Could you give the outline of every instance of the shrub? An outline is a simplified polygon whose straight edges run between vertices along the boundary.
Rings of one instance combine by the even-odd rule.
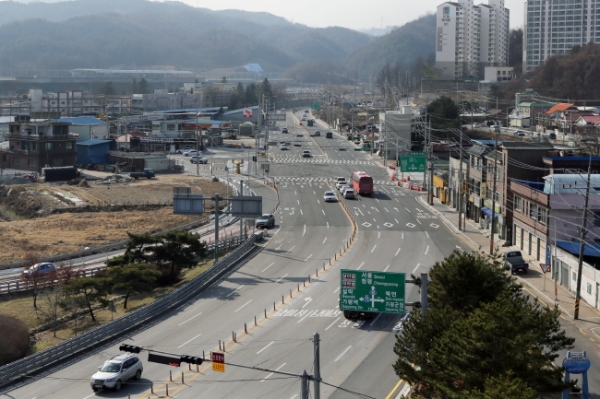
[[[0,341],[0,366],[10,363],[21,358],[27,354],[30,342],[30,338],[29,331],[26,325],[18,319],[7,315],[0,315],[0,331],[2,331],[2,338]]]

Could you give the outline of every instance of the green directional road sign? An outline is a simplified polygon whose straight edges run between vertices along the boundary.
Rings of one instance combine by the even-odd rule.
[[[344,311],[394,313],[401,314],[405,313],[405,274],[357,270],[341,269],[341,276],[340,303],[340,309]]]
[[[316,110],[320,109],[320,104],[316,103],[313,103],[311,107],[311,108]]]
[[[410,152],[409,155],[401,157],[401,170],[404,172],[426,172],[426,152]]]

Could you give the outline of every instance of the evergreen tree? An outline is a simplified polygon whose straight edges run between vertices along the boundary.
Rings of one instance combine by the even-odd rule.
[[[136,79],[134,78],[132,82],[131,89],[131,93],[134,94],[139,94],[138,91],[138,84]]]
[[[100,88],[99,87],[98,94],[107,95],[107,96],[116,94],[116,91],[114,85],[112,81],[107,81],[109,82],[105,82]]]
[[[150,90],[149,85],[145,78],[142,78],[139,83],[138,88],[139,93],[137,94],[150,94]]]
[[[427,108],[427,114],[429,115],[432,129],[438,129],[459,128],[459,110],[455,102],[450,97],[442,96],[430,103]]]
[[[146,264],[141,263],[139,264],[131,264],[123,266],[117,266],[109,268],[107,274],[113,291],[117,292],[121,292],[125,293],[124,306],[126,310],[129,297],[133,293],[148,292],[152,291],[161,275],[159,271]]]
[[[258,102],[258,97],[257,88],[255,84],[251,82],[246,88],[244,95],[244,99],[243,101],[245,106],[250,106],[257,105],[259,101]]]

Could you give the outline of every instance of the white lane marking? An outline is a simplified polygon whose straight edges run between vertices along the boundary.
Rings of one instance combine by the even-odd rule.
[[[295,394],[297,395],[292,396],[290,399],[294,399],[299,395]]]
[[[313,255],[314,254],[310,254],[305,260],[305,262],[309,260]]]
[[[231,296],[232,295],[239,290],[245,286],[243,285],[239,287],[234,290],[234,291],[227,295],[227,297]]]
[[[265,381],[273,375],[275,373],[272,373],[268,374],[262,381],[261,379],[261,383]],[[275,370],[278,371],[284,366],[285,366],[286,363],[283,363],[280,367]]]
[[[274,341],[272,341],[264,347],[255,354],[260,354],[262,352],[274,343]]]
[[[265,271],[273,265],[274,265],[274,262],[271,263],[271,264],[266,267],[266,268],[261,271],[262,272],[264,272]]]
[[[376,198],[376,201],[379,202],[380,202],[380,200]]]
[[[187,320],[186,320],[179,324],[179,326],[180,326],[192,320],[198,316],[202,314],[202,312],[199,313]]]
[[[396,198],[393,198],[398,202],[400,201]]]
[[[417,221],[419,224],[422,224],[420,220],[418,218]]]
[[[341,318],[342,317],[338,317],[335,321],[330,324],[325,330],[326,331],[339,321]]]
[[[338,287],[339,288],[335,288],[337,289],[333,292],[334,294],[338,292],[340,288]]]
[[[385,273],[389,268],[391,266],[389,263],[384,270]]]
[[[412,273],[415,273],[418,268],[419,268],[420,264],[419,262],[415,268]]]
[[[327,228],[329,228],[329,222],[327,222]]]
[[[399,224],[398,220],[396,219],[394,219],[397,224]]]
[[[291,249],[286,252],[290,253],[295,247],[295,244],[292,248],[289,248]]]
[[[276,249],[277,250],[279,250],[283,244],[279,245]]]
[[[322,243],[323,244],[326,242],[327,238],[326,236]]]
[[[360,270],[364,264],[366,262],[362,262],[358,267],[356,270]]]
[[[317,200],[318,204],[320,204],[320,200]]]
[[[192,341],[197,338],[201,335],[202,335],[201,333],[197,335],[191,339],[187,341],[179,346],[177,347],[180,348],[181,348]]]
[[[407,210],[410,214],[411,212],[409,209],[405,207],[406,211]]]
[[[300,201],[298,200],[297,199],[298,205],[300,205]]]
[[[279,282],[289,274],[285,274],[285,275],[279,278],[276,282],[277,284]]]
[[[322,209],[323,215],[325,215],[324,209],[323,211]]]
[[[388,209],[384,207],[384,209],[387,213],[388,212],[390,211]]]
[[[302,322],[305,319],[314,313],[314,311],[309,311],[305,316],[298,321],[298,323]]]
[[[301,214],[302,216],[303,214],[303,213],[302,209],[299,209],[299,210]]]
[[[304,225],[302,237],[304,237],[306,233],[306,225]]]
[[[251,300],[248,301],[248,302],[236,310],[235,312],[237,312],[242,309],[246,306],[251,302],[253,301]]]
[[[378,245],[374,245],[373,250],[372,248],[371,253],[373,253],[377,246]]]
[[[297,191],[295,189],[294,193],[297,197]]]
[[[312,298],[308,297],[309,298],[305,298],[306,303],[302,306],[302,308],[306,307],[312,300]]]
[[[351,349],[352,346],[351,345],[347,347],[345,351],[340,354],[334,361],[336,362]]]
[[[313,191],[314,195],[316,195],[316,191],[314,189]],[[310,182],[309,181],[309,183],[310,183]]]
[[[93,396],[96,396],[96,393],[92,394],[82,399],[88,399]]]
[[[428,233],[426,230],[425,234],[426,233],[427,238],[430,238]]]
[[[401,234],[401,239],[404,239],[404,233]]]
[[[380,238],[381,234],[381,232],[378,232],[378,238]]]
[[[398,256],[399,252],[400,252],[401,248],[398,248],[397,253],[396,251],[395,256]]]
[[[425,253],[425,255],[427,255],[430,247],[429,244],[426,248]]]

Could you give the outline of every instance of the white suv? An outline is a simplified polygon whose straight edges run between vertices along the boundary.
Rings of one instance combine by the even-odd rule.
[[[91,377],[90,384],[94,392],[95,392],[101,389],[113,389],[117,391],[121,389],[123,382],[132,379],[139,380],[142,374],[143,368],[141,361],[137,356],[129,354],[124,354],[112,358],[104,363],[102,367],[98,368],[98,371]]]

